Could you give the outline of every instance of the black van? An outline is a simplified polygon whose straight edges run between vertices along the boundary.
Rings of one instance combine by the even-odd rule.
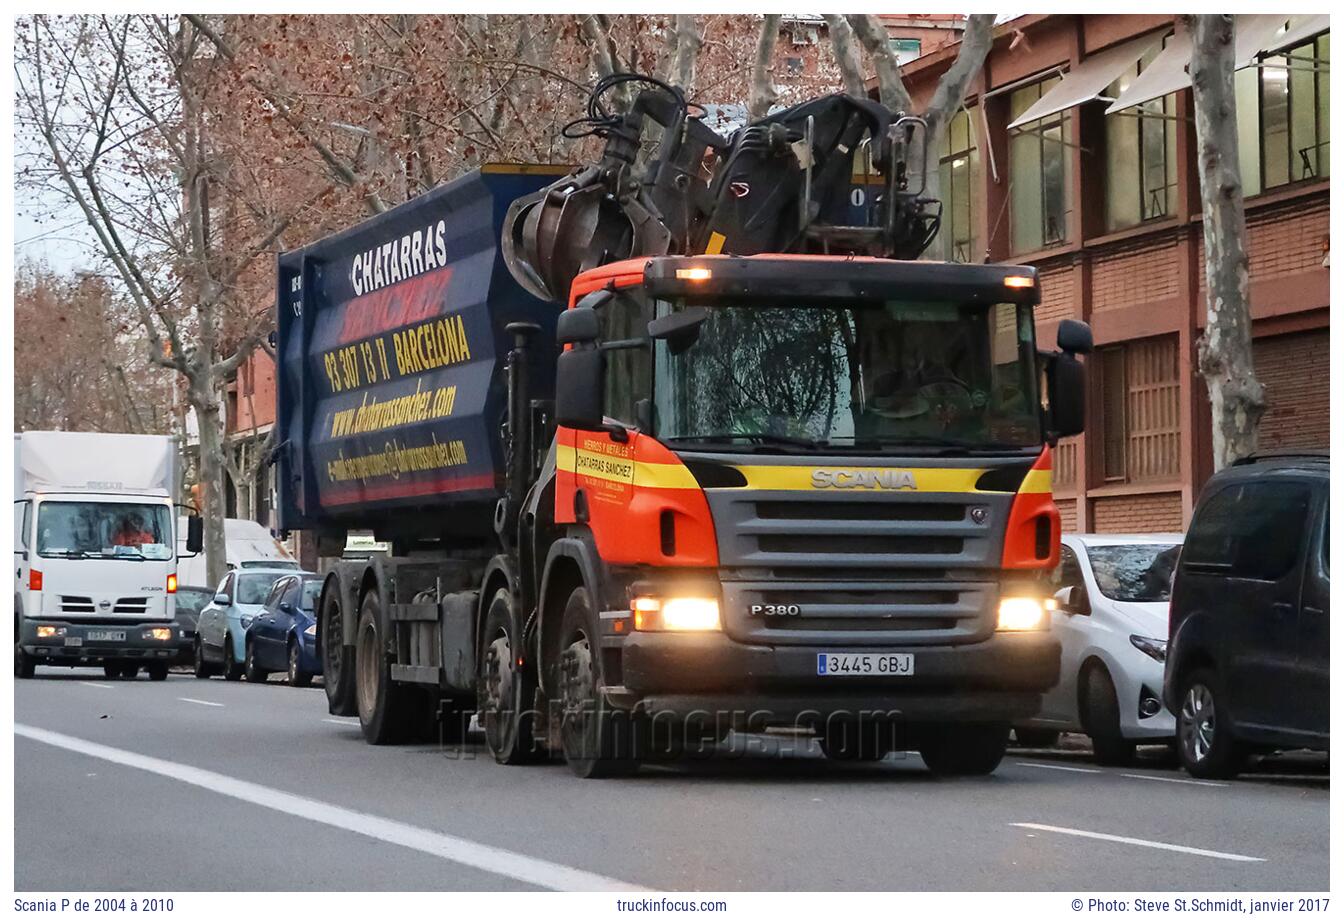
[[[1165,705],[1177,716],[1178,754],[1187,771],[1198,777],[1235,776],[1250,753],[1281,748],[1328,749],[1329,619],[1329,462],[1327,454],[1278,454],[1253,456],[1217,473],[1205,486],[1189,528],[1173,582],[1164,684]]]

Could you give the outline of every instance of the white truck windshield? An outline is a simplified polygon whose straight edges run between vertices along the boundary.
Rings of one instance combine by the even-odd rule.
[[[37,553],[45,558],[118,558],[161,561],[174,558],[174,543],[170,510],[167,505],[71,501],[44,501],[39,507],[37,533]]]

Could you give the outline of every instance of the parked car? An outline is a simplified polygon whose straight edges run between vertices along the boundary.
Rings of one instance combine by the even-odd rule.
[[[1176,714],[1180,761],[1193,776],[1230,777],[1240,771],[1250,753],[1285,748],[1329,749],[1329,463],[1327,455],[1264,455],[1241,461],[1219,472],[1206,484],[1196,508],[1174,580],[1164,695],[1166,703]]]
[[[175,665],[193,664],[194,659],[194,650],[197,628],[200,612],[213,598],[215,592],[207,586],[179,585],[176,592],[175,609],[175,619],[179,635],[179,650],[171,663]]]
[[[247,629],[245,641],[244,675],[248,681],[259,682],[265,680],[270,672],[285,671],[290,685],[300,687],[308,686],[315,675],[321,674],[321,661],[318,652],[315,607],[324,580],[318,574],[286,575],[275,582],[261,610]]]
[[[194,670],[197,677],[205,678],[221,672],[227,680],[238,680],[243,676],[246,650],[245,635],[254,618],[259,614],[276,580],[295,571],[287,568],[273,569],[249,568],[230,572],[220,584],[211,602],[202,609],[197,627],[197,639],[194,650]]]
[[[1175,736],[1175,719],[1161,701],[1171,577],[1182,540],[1180,534],[1109,535],[1065,535],[1062,540],[1060,564],[1054,573],[1056,609],[1052,612],[1052,630],[1061,640],[1061,676],[1058,685],[1046,694],[1039,716],[1014,726],[1019,743],[1028,746],[1047,746],[1057,741],[1060,732],[1084,732],[1091,737],[1096,761],[1105,764],[1122,764],[1132,759],[1137,743],[1169,743]]]

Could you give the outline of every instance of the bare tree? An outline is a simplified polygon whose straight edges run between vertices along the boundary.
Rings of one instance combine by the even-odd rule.
[[[1259,422],[1265,409],[1265,390],[1254,374],[1249,289],[1249,263],[1245,247],[1244,199],[1240,173],[1234,83],[1235,58],[1233,18],[1228,13],[1184,17],[1194,36],[1190,69],[1193,89],[1198,168],[1201,188],[1207,298],[1205,331],[1199,342],[1198,366],[1208,388],[1212,412],[1212,441],[1214,465],[1217,470],[1256,451]]]
[[[210,580],[222,579],[225,565],[223,519],[224,437],[219,395],[222,385],[265,335],[271,311],[238,301],[240,278],[273,247],[297,212],[313,202],[276,212],[274,200],[252,200],[228,210],[247,219],[226,225],[213,193],[226,190],[239,197],[244,189],[228,186],[215,169],[220,157],[203,116],[202,100],[208,89],[212,61],[200,54],[199,34],[188,22],[165,16],[90,17],[66,19],[38,16],[25,21],[15,48],[20,127],[38,137],[47,154],[34,173],[44,175],[79,209],[130,303],[151,362],[179,373],[198,423],[200,481],[206,522],[205,545]]]
[[[853,30],[845,17],[837,14],[827,14],[823,17],[827,25],[836,61],[842,76],[845,92],[852,96],[861,98],[867,96],[861,57],[855,43],[856,39]]]

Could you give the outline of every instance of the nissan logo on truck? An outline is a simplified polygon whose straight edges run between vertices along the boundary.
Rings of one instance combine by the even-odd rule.
[[[913,490],[917,489],[913,472],[908,470],[890,469],[815,469],[812,473],[812,486],[817,489],[858,489]]]

